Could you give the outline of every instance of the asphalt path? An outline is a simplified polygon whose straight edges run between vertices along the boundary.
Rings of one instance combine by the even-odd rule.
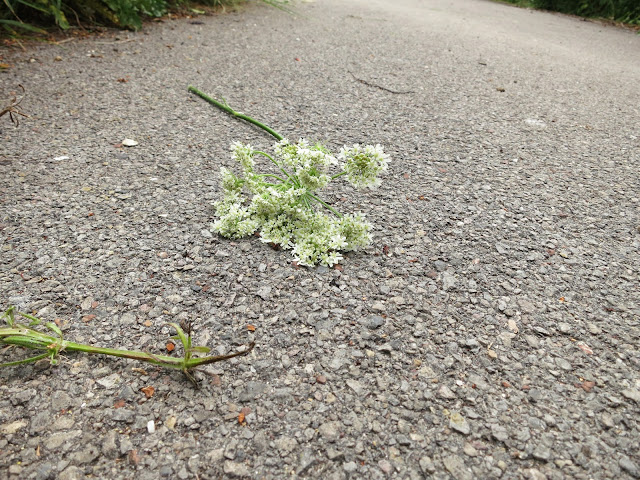
[[[516,478],[543,479],[640,478],[640,406],[640,36],[630,30],[553,13],[526,10],[482,0],[321,0],[296,3],[294,16],[258,3],[220,14],[151,22],[140,32],[116,32],[1,52],[11,68],[0,74],[0,102],[25,89],[20,126],[0,118],[0,302],[58,323],[69,340],[167,355],[168,322],[193,320],[195,341],[223,354],[257,342],[251,354],[211,366],[197,391],[182,375],[132,361],[64,353],[60,366],[24,365],[0,369],[0,477],[17,479],[412,478]],[[231,241],[210,232],[221,166],[233,168],[228,148],[236,140],[269,150],[273,140],[265,132],[226,115],[187,91],[190,84],[290,137],[318,140],[334,151],[350,143],[382,144],[393,159],[379,189],[357,193],[345,185],[333,185],[324,197],[342,211],[362,210],[375,226],[372,246],[346,255],[338,269],[297,267],[289,251],[275,250],[253,238]],[[0,352],[1,361],[15,360],[16,350]]]

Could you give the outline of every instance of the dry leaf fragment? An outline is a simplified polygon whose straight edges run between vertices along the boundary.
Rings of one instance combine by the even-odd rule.
[[[140,389],[140,391],[141,391],[145,394],[146,398],[152,398],[155,392],[155,388],[152,386],[148,386]]]
[[[153,325],[152,324],[151,320],[148,320],[148,319],[143,323],[145,327],[149,327]]]
[[[116,409],[121,408],[125,406],[125,401],[126,400],[118,398],[114,403],[114,408]]]
[[[507,323],[508,324],[508,328],[514,333],[516,334],[519,333],[519,329],[513,319],[509,319]]]
[[[591,381],[584,380],[580,383],[576,383],[575,386],[579,388],[582,388],[585,392],[589,393],[594,386],[595,386],[595,382]]]
[[[221,384],[221,379],[219,375],[218,374],[210,373],[209,376],[211,377],[211,381],[212,385],[216,386],[220,386]]]
[[[171,352],[175,350],[175,344],[172,342],[167,342],[166,345],[166,350],[169,352]]]
[[[246,416],[247,416],[251,413],[251,409],[248,407],[243,407],[240,412],[238,416],[238,421],[241,425],[242,424],[246,421]]]
[[[250,324],[248,325],[247,326],[247,330],[251,332],[253,332],[257,329],[256,328],[254,325]]]
[[[499,356],[497,354],[494,350],[490,349],[487,349],[487,353],[490,358],[495,359]]]
[[[133,465],[138,465],[140,462],[140,457],[138,454],[137,450],[130,450],[128,454],[128,458],[129,462]]]
[[[584,352],[589,355],[591,355],[594,353],[592,349],[587,345],[581,342],[577,344],[578,348],[579,348]]]

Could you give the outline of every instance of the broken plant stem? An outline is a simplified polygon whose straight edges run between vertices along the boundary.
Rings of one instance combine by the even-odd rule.
[[[193,352],[208,353],[210,349],[206,347],[191,347],[191,336],[186,334],[178,324],[168,324],[175,329],[177,333],[176,339],[180,339],[184,349],[184,357],[180,358],[137,351],[98,347],[64,340],[61,331],[54,323],[50,322],[44,325],[58,335],[46,334],[31,327],[38,324],[40,320],[33,316],[16,311],[15,307],[11,307],[1,316],[7,321],[8,327],[0,328],[0,343],[38,350],[43,350],[47,352],[31,358],[0,364],[0,367],[11,366],[34,362],[50,356],[52,364],[56,364],[59,353],[63,351],[78,351],[90,354],[96,354],[113,356],[137,360],[163,367],[181,370],[191,379],[190,371],[198,367],[247,354],[253,349],[254,343],[250,344],[247,349],[230,354],[217,356],[193,357]],[[31,321],[29,325],[17,323],[15,319],[16,314]]]
[[[222,103],[214,99],[196,88],[190,85],[187,90],[199,96],[208,102],[216,106],[226,112],[234,116],[242,119],[259,127],[272,135],[278,140],[282,140],[284,137],[269,127],[247,115],[234,111],[226,102]]]

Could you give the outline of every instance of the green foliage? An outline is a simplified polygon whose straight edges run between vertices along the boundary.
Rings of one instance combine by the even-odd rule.
[[[640,24],[640,2],[637,0],[532,0],[533,5],[537,8],[552,10],[564,13],[576,14],[581,16],[606,18],[617,21],[634,24]]]
[[[170,8],[183,7],[192,4],[191,0],[0,0],[0,26],[14,34],[22,30],[32,32],[43,33],[41,26],[45,27],[54,25],[64,30],[70,27],[69,18],[84,24],[102,24],[136,30],[142,28],[142,18],[147,17],[159,17],[165,15]],[[197,3],[213,7],[217,7],[234,4],[241,0],[201,0]],[[267,3],[284,4],[287,0],[262,0]]]
[[[516,5],[529,7],[594,18],[603,18],[634,25],[640,25],[640,0],[505,0]]]
[[[166,13],[168,4],[167,0],[3,0],[0,4],[0,25],[11,32],[20,29],[31,31],[39,31],[40,29],[33,25],[55,25],[64,30],[68,29],[70,25],[68,18],[73,18],[84,21],[102,23],[132,29],[141,29],[143,16],[159,17]]]
[[[103,24],[137,30],[142,27],[142,18],[147,17],[159,17],[165,15],[170,8],[187,7],[194,3],[211,7],[221,7],[238,3],[243,0],[199,0],[195,3],[191,0],[0,0],[0,26],[12,34],[16,34],[22,30],[30,32],[41,33],[46,32],[40,27],[55,25],[64,30],[70,27],[69,19],[73,19],[79,23],[92,24]],[[262,2],[291,13],[286,6],[290,0],[260,0]],[[202,11],[192,8],[191,12],[202,13]]]

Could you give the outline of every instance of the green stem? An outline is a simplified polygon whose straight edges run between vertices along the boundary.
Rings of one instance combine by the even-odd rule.
[[[33,363],[45,358],[49,356],[49,352],[47,352],[40,355],[21,360],[0,364],[0,367],[4,367],[15,366],[29,363]]]
[[[28,327],[16,326],[8,328],[0,328],[0,343],[19,346],[27,348],[48,351],[44,354],[20,361],[8,363],[0,366],[9,366],[15,364],[34,362],[49,355],[53,352],[68,351],[78,351],[91,354],[99,354],[132,359],[149,363],[168,368],[188,370],[204,365],[228,359],[248,353],[253,347],[252,343],[247,350],[226,355],[193,358],[189,350],[185,351],[185,357],[181,358],[170,357],[165,355],[155,355],[145,352],[97,347],[63,340],[59,338],[44,334]],[[191,342],[187,341],[187,346]]]
[[[270,174],[261,174],[257,176],[260,177],[270,177],[275,178],[279,180],[283,183],[287,182],[286,181],[280,177],[276,175]]]
[[[332,176],[331,178],[332,180],[340,177],[347,174],[347,173],[348,172],[344,171],[342,172],[341,172]]]
[[[305,196],[302,197],[302,198],[307,208],[312,212],[314,211],[313,208],[312,204],[310,203],[309,199],[306,194]]]
[[[261,151],[255,151],[254,153],[262,155],[266,157],[275,165],[285,174],[287,178],[295,184],[298,185],[298,184],[290,174],[277,162],[275,160],[273,157],[265,152]]]
[[[222,110],[236,117],[240,118],[261,128],[270,134],[278,140],[282,140],[284,137],[267,126],[247,115],[235,111],[225,103],[222,103],[210,97],[193,86],[189,86],[187,90],[199,96],[208,102],[216,106]]]
[[[315,200],[321,204],[332,212],[337,216],[342,219],[342,214],[337,211],[327,203],[323,201],[323,200],[311,193],[307,192],[307,196],[308,195]]]

